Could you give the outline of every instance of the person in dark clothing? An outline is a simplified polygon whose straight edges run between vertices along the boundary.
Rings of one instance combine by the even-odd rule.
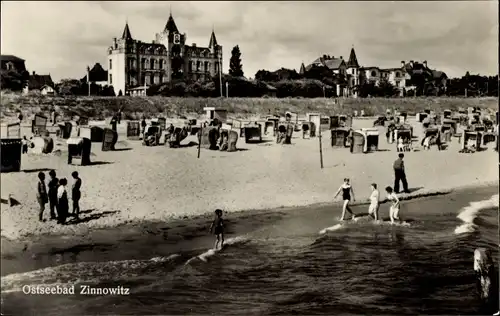
[[[40,209],[39,210],[39,221],[43,221],[43,214],[45,209],[45,205],[48,201],[48,195],[46,190],[45,179],[45,175],[42,171],[38,173],[38,178],[39,180],[37,186],[37,200],[39,204]]]
[[[117,118],[117,123],[120,124],[121,122],[122,115],[122,111],[123,110],[119,109],[116,116]]]
[[[24,134],[22,141],[22,154],[27,154],[28,152],[28,146],[29,142],[25,135]]]
[[[111,123],[111,129],[116,132],[117,130],[117,117],[118,116],[114,115],[111,120],[110,125]]]
[[[65,224],[68,213],[69,207],[68,202],[68,198],[66,189],[67,181],[65,178],[63,178],[59,180],[59,185],[57,193],[58,203],[58,208],[57,206],[58,214],[58,223],[61,224]]]
[[[143,139],[144,137],[145,129],[147,125],[145,118],[143,116],[141,123],[141,132],[143,135]]]
[[[395,193],[399,193],[399,182],[401,181],[403,185],[404,192],[406,193],[410,193],[408,187],[405,171],[403,159],[405,154],[401,153],[400,153],[398,159],[394,162],[393,167],[395,176],[394,187],[394,191]]]
[[[56,174],[55,170],[51,170],[49,173],[50,178],[51,178],[48,184],[48,194],[50,210],[50,219],[53,220],[57,218],[56,212],[55,212],[57,208],[57,193],[59,181],[57,177],[56,178]]]
[[[215,212],[215,218],[210,227],[210,233],[212,233],[213,232],[216,236],[216,240],[214,249],[217,250],[217,248],[220,241],[221,245],[220,249],[222,249],[224,245],[224,222],[222,217],[223,213],[221,209],[216,209]]]
[[[79,201],[81,197],[81,193],[80,188],[81,190],[82,181],[77,171],[72,172],[72,176],[75,181],[72,187],[72,191],[73,211],[73,217],[74,215],[77,220],[79,218],[79,214],[80,210]]]
[[[348,178],[344,178],[344,182],[339,188],[335,195],[334,200],[342,191],[343,203],[343,208],[342,215],[340,220],[342,221],[345,220],[345,214],[347,210],[352,216],[352,219],[354,219],[355,215],[352,211],[349,205],[351,198],[351,193],[353,201],[355,201],[354,192],[351,185],[350,186],[350,181]]]

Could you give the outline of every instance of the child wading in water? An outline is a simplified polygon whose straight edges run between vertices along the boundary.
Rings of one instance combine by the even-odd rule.
[[[222,210],[216,208],[215,213],[216,215],[210,227],[210,233],[214,233],[215,234],[217,239],[216,240],[214,249],[217,250],[217,248],[220,241],[221,245],[220,249],[222,249],[224,245],[224,225],[222,215]]]
[[[352,211],[349,205],[351,198],[351,193],[353,201],[355,201],[354,192],[351,185],[350,186],[350,181],[348,178],[344,178],[344,182],[339,188],[335,195],[334,200],[342,191],[343,203],[344,201],[343,206],[342,215],[340,220],[343,221],[345,220],[345,214],[347,210],[352,216],[352,219],[354,219],[355,215]]]
[[[386,188],[387,198],[391,203],[390,209],[389,212],[391,223],[394,224],[395,220],[401,221],[399,217],[400,204],[399,200],[397,196],[393,191],[393,189],[389,186],[387,187]]]

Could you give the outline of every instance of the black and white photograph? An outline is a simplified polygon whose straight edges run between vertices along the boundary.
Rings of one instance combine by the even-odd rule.
[[[485,1],[1,1],[0,61],[1,214],[0,315],[260,315],[499,315],[499,56],[499,2]]]

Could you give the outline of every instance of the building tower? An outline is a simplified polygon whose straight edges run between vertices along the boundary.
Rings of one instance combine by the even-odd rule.
[[[354,47],[352,47],[351,50],[348,62],[347,63],[347,73],[350,77],[349,82],[349,88],[352,93],[353,96],[357,98],[358,94],[356,87],[360,85],[360,75],[359,66],[355,52]]]
[[[121,94],[124,95],[126,91],[126,82],[128,70],[128,65],[126,64],[127,56],[132,53],[133,49],[134,41],[131,34],[128,22],[126,22],[121,38],[113,38],[113,42],[112,46],[108,48],[108,85],[112,85],[117,95]]]

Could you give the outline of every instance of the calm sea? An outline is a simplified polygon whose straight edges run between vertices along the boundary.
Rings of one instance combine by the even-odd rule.
[[[478,247],[492,248],[494,257],[498,259],[498,200],[497,187],[473,191],[464,191],[443,196],[402,202],[401,217],[406,221],[402,225],[390,226],[387,222],[375,223],[364,218],[343,224],[337,222],[340,210],[336,208],[303,208],[266,225],[266,217],[246,216],[242,224],[263,221],[257,229],[245,234],[234,231],[227,237],[227,247],[219,253],[207,252],[213,240],[168,255],[139,260],[133,257],[118,261],[108,261],[106,251],[95,251],[92,262],[73,262],[41,269],[4,275],[1,282],[4,315],[78,315],[101,314],[143,315],[162,314],[176,315],[197,314],[229,315],[350,314],[477,314],[473,265],[473,250]],[[109,295],[24,295],[21,290],[24,285],[42,285],[89,285],[100,288],[122,286],[130,288],[130,296]],[[388,204],[381,205],[381,214],[388,220]],[[363,212],[367,206],[355,207],[355,212]],[[324,234],[319,232],[328,227],[332,229]]]

